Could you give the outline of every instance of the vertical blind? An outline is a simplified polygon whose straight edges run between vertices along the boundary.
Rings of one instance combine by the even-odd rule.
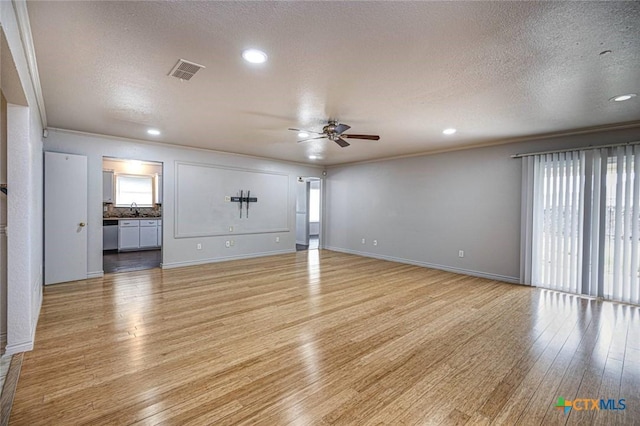
[[[640,161],[636,161],[640,152],[640,145],[536,155],[525,158],[523,164],[523,207],[522,282],[557,290],[602,297],[636,304],[640,303]]]
[[[533,263],[538,266],[533,271],[533,282],[537,285],[564,291],[578,292],[581,281],[582,264],[581,259],[583,216],[584,207],[583,202],[583,171],[584,155],[577,152],[568,152],[542,155],[536,156],[534,160],[537,167],[534,173],[536,177],[534,192],[534,221],[533,228],[534,234]]]

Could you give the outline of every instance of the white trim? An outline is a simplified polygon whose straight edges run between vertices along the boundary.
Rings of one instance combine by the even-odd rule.
[[[46,130],[47,126],[47,120],[44,101],[38,69],[35,51],[30,24],[26,0],[13,0],[13,4],[15,12],[23,47],[27,62],[29,72],[34,91],[43,129]]]
[[[25,342],[20,343],[11,345],[7,345],[5,348],[5,355],[13,355],[18,353],[32,351],[34,346],[36,329],[37,327],[37,322],[33,328],[30,340]],[[40,300],[40,305],[37,312],[40,312],[42,297]]]
[[[96,271],[92,272],[88,272],[87,275],[87,279],[97,278],[101,278],[104,277],[104,271]]]
[[[30,342],[26,342],[14,345],[7,345],[5,349],[5,355],[13,355],[19,353],[32,351],[34,346],[34,342],[32,339]]]
[[[514,284],[520,284],[520,278],[471,270],[447,266],[425,262],[377,254],[353,250],[334,247],[324,247],[327,250],[351,254],[377,259],[418,266],[450,272],[477,277],[506,282]]]
[[[296,249],[291,249],[287,250],[281,250],[269,252],[263,252],[244,255],[228,256],[216,258],[212,258],[189,261],[166,263],[161,264],[161,269],[169,269],[213,263],[225,262],[225,261],[249,259],[270,256],[295,253]]]

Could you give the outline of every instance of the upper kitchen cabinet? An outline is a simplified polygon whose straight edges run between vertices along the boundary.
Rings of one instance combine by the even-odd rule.
[[[160,204],[162,204],[163,197],[162,182],[163,182],[161,174],[156,174],[155,179],[156,180],[155,185],[155,203]]]
[[[114,191],[114,172],[107,170],[103,170],[103,203],[113,203]]]

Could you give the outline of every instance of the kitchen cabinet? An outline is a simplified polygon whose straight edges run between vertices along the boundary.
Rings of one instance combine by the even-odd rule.
[[[162,220],[158,220],[157,223],[158,223],[157,228],[157,244],[160,248],[162,245]]]
[[[138,249],[140,246],[140,231],[139,220],[120,220],[118,230],[118,250],[125,250]]]
[[[140,248],[156,247],[158,246],[157,229],[157,220],[140,220],[140,228],[139,226],[140,234]]]
[[[103,203],[113,203],[114,191],[114,172],[105,170],[103,172]]]

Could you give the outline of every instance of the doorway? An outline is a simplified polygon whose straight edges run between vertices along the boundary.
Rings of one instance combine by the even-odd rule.
[[[312,250],[316,250],[320,248],[321,241],[322,195],[322,179],[315,177],[298,177],[296,208],[296,251]]]
[[[126,272],[160,267],[162,259],[162,246],[163,236],[162,232],[163,164],[159,162],[103,157],[103,269],[105,273]]]

